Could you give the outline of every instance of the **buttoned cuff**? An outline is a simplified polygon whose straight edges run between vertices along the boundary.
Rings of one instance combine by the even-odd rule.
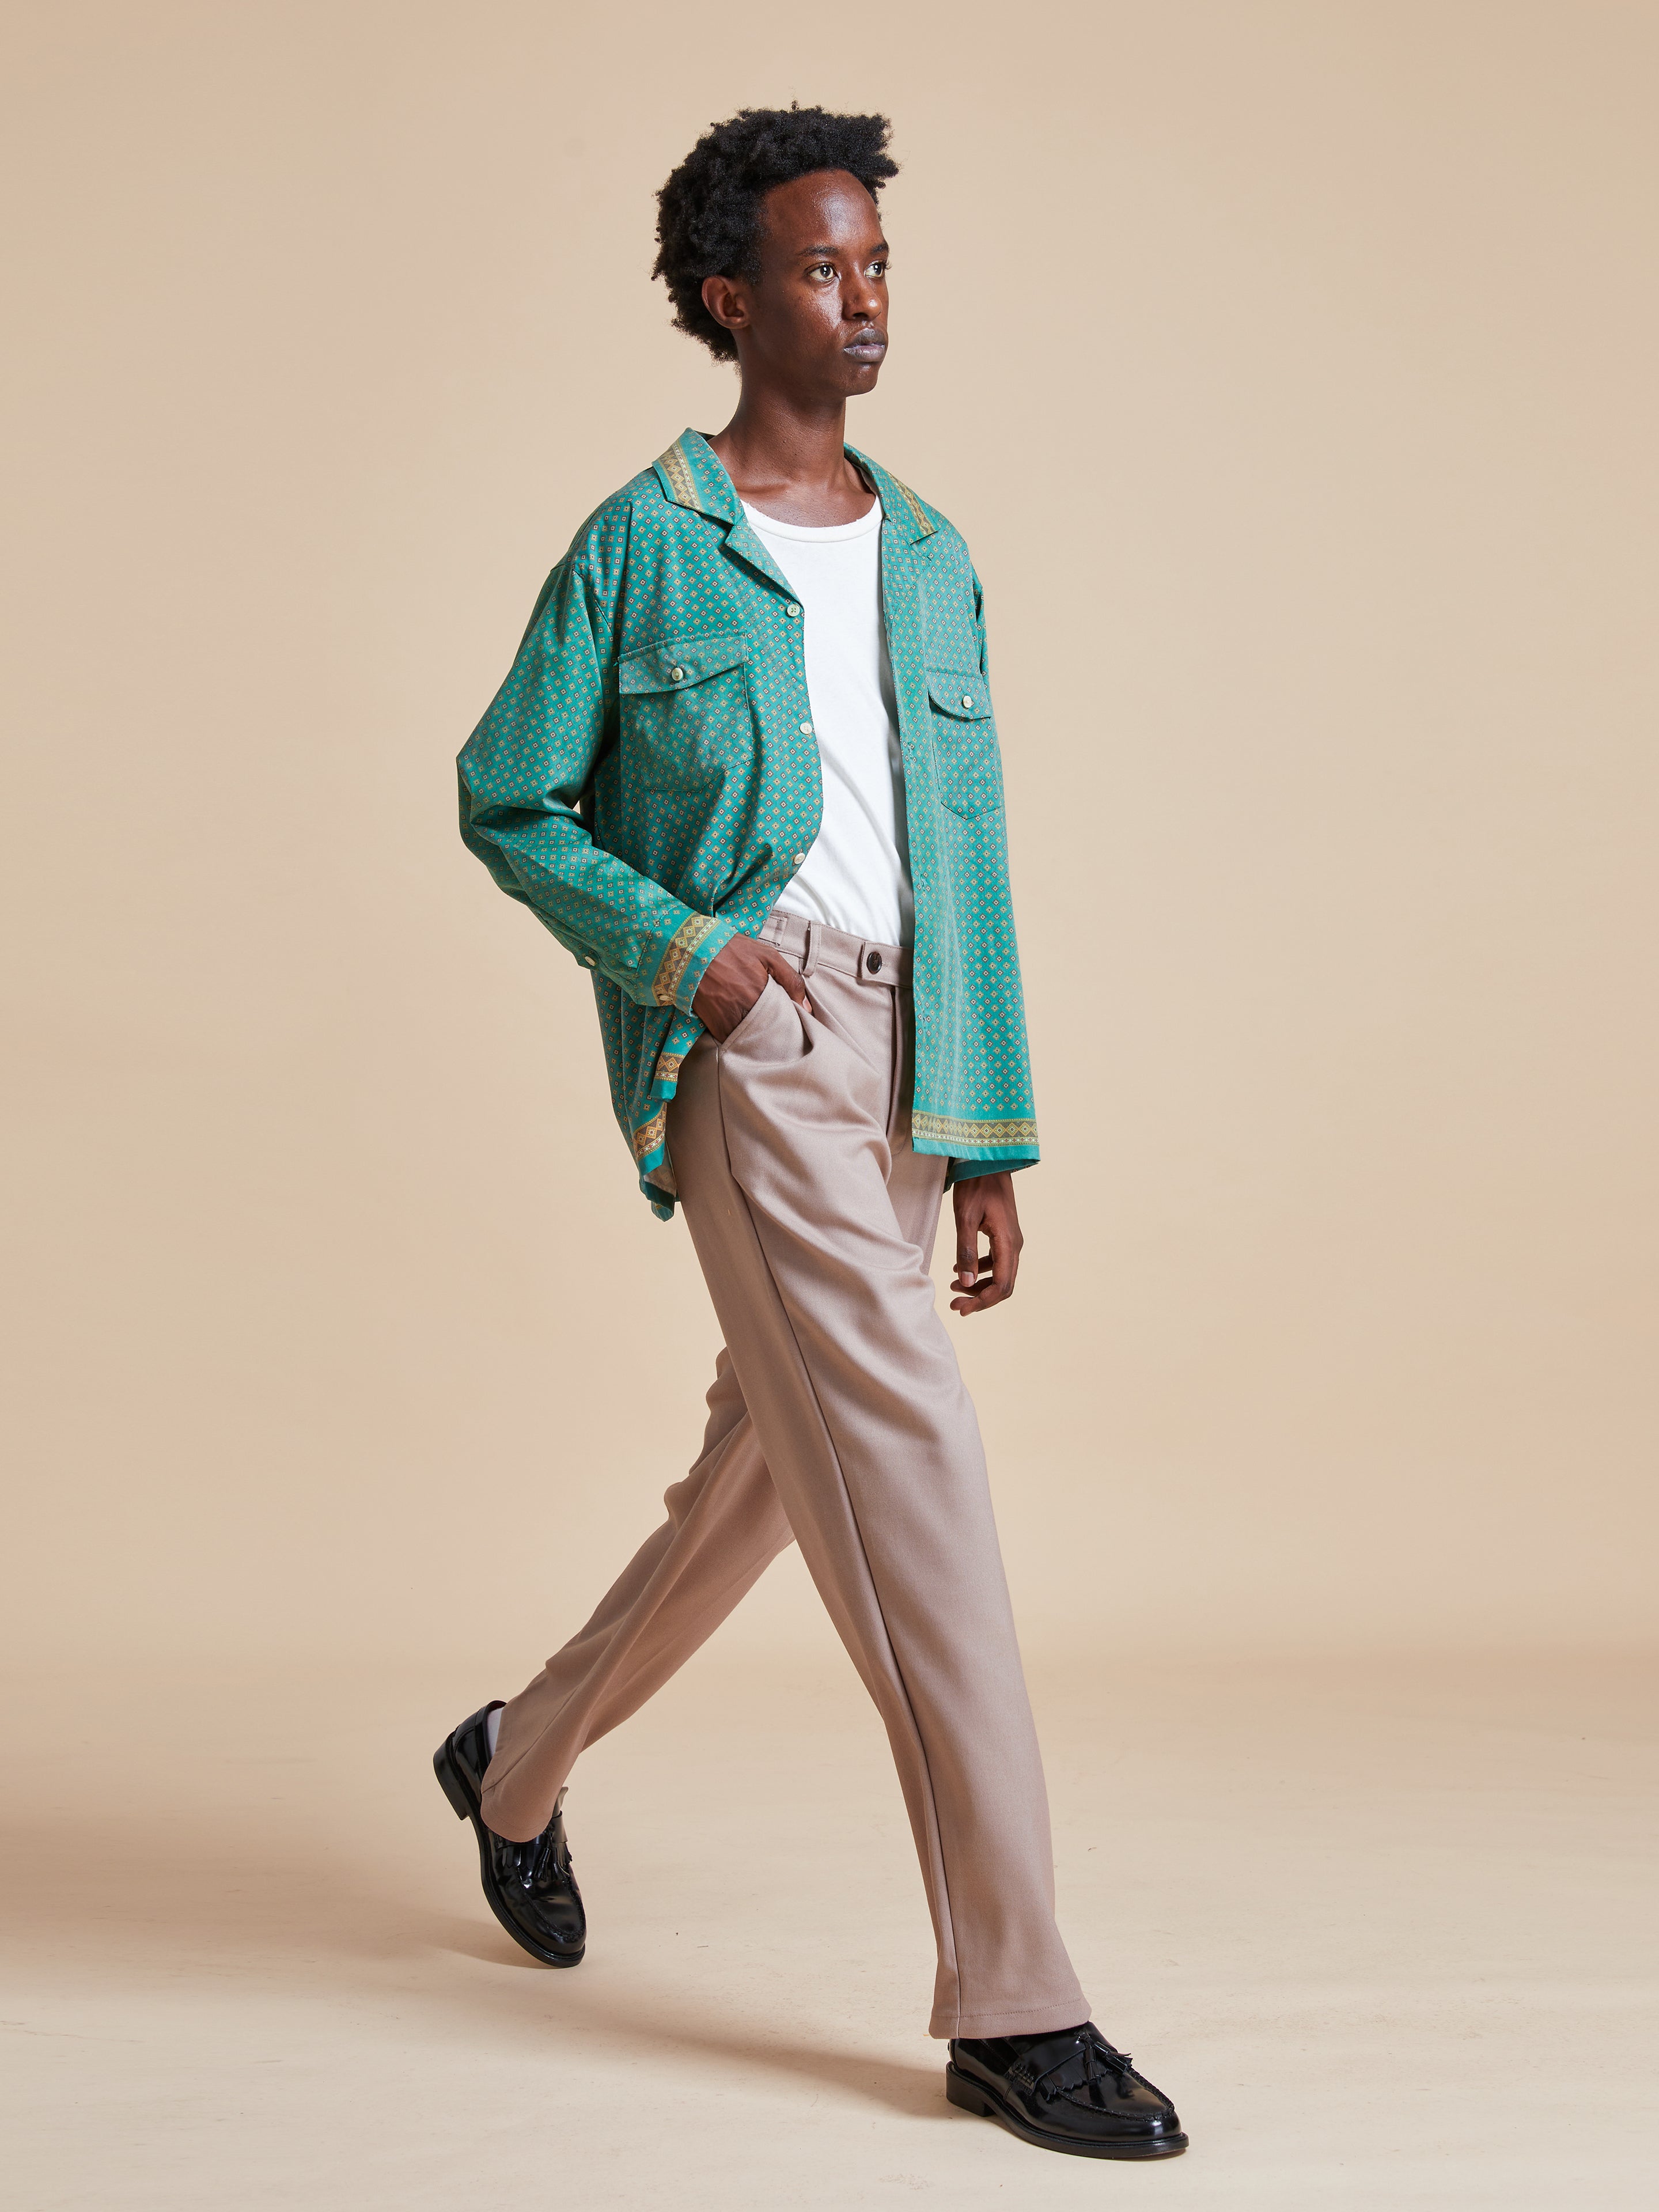
[[[692,914],[671,939],[653,981],[653,995],[657,1004],[677,1006],[682,1012],[691,1013],[693,1000],[708,964],[737,933],[733,926],[711,916]]]

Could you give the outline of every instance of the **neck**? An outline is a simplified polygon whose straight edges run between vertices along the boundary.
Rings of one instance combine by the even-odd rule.
[[[745,382],[732,422],[708,441],[742,497],[789,520],[846,520],[869,506],[869,491],[844,452],[845,401],[806,403],[773,389],[756,388]]]

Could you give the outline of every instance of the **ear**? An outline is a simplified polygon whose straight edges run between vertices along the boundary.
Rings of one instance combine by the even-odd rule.
[[[734,331],[749,327],[750,320],[747,286],[744,280],[716,275],[705,279],[701,288],[701,295],[706,308],[715,321],[724,328]]]

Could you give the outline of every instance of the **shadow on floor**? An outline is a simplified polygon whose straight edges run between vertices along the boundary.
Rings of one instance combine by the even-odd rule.
[[[442,1911],[398,1893],[399,1870],[377,1883],[360,1859],[318,1847],[308,1835],[275,1839],[241,1813],[228,1811],[218,1824],[199,1816],[158,1835],[131,1815],[100,1834],[65,1835],[62,1827],[10,1827],[0,1834],[0,1882],[8,1944],[14,1955],[58,1952],[68,1965],[95,1956],[103,1987],[143,1989],[162,1976],[177,1990],[181,1960],[191,1963],[206,1987],[232,1980],[287,2002],[311,1990],[325,2001],[394,1987],[476,2041],[500,2034],[522,2051],[526,2036],[546,2038],[551,2056],[572,2040],[787,2076],[912,2117],[947,2117],[939,2065],[923,2067],[775,2033],[701,2003],[694,2015],[665,1988],[641,1989],[592,1968],[550,1969],[528,1958],[498,1929],[478,1897],[476,1916]],[[458,1879],[476,1886],[476,1870],[457,1870]]]

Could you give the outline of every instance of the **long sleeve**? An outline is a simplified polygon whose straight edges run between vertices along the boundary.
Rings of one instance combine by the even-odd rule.
[[[983,587],[976,569],[970,569],[973,599],[974,625],[978,648],[978,661],[981,673],[988,679],[988,643],[984,605]]]
[[[642,1006],[674,1006],[688,1014],[706,967],[735,933],[732,925],[690,908],[666,889],[595,843],[583,813],[596,764],[615,726],[614,678],[608,685],[595,636],[605,629],[595,593],[578,560],[568,556],[548,580],[509,675],[459,757],[461,835],[505,892],[526,903],[562,945]]]

